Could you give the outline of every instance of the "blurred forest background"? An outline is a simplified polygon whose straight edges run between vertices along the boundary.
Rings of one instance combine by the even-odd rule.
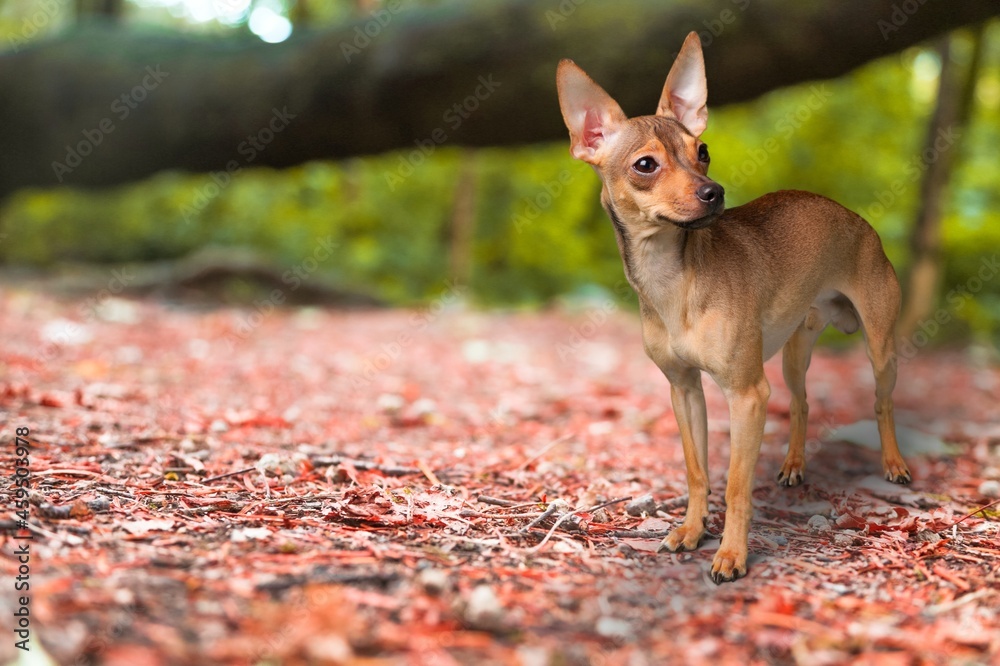
[[[239,162],[238,170],[168,168],[133,182],[117,176],[108,183],[60,181],[58,167],[20,182],[9,175],[22,171],[23,149],[0,148],[11,185],[0,188],[0,259],[6,275],[71,274],[82,265],[132,266],[138,287],[149,268],[196,257],[233,269],[220,294],[226,301],[250,303],[261,293],[251,278],[297,270],[312,288],[398,306],[425,303],[458,284],[469,301],[480,306],[543,307],[561,300],[609,295],[626,304],[621,265],[610,225],[598,202],[599,179],[588,167],[570,159],[567,141],[556,137],[493,148],[487,139],[453,142],[448,108],[462,102],[471,127],[480,107],[488,115],[489,93],[474,76],[465,82],[475,105],[445,89],[433,111],[445,139],[418,128],[402,150],[306,161],[280,168],[250,159],[231,142],[224,147]],[[705,138],[713,153],[712,175],[726,188],[730,207],[777,189],[799,188],[825,194],[864,216],[877,228],[909,294],[905,327],[918,347],[956,341],[996,349],[1000,342],[1000,281],[996,265],[1000,236],[1000,21],[958,22],[957,29],[882,55],[831,81],[805,81],[732,104],[712,49],[725,52],[730,34],[753,35],[750,23],[756,2],[664,3],[685,8],[684,21],[662,38],[658,66],[669,61],[687,30],[702,31],[708,62],[710,119]],[[0,10],[0,76],[11,77],[24,56],[65,62],[46,86],[76,86],[87,71],[73,72],[70,60],[99,46],[73,50],[72,42],[119,31],[152,35],[183,33],[188,43],[270,45],[274,59],[292,58],[291,47],[339,30],[327,56],[349,63],[354,57],[371,59],[405,41],[406,34],[449,19],[464,5],[442,0],[51,0],[1,0]],[[625,70],[648,50],[589,39],[604,29],[598,24],[585,28],[573,57],[616,97],[632,82],[601,77],[601,61],[612,60]],[[553,36],[608,9],[600,0],[535,2],[534,17]],[[548,98],[523,95],[524,116],[505,119],[518,133],[542,108],[560,126],[554,91],[554,67],[524,72],[552,91]],[[879,31],[888,43],[916,24],[930,3],[900,23],[889,13]],[[622,103],[629,114],[653,112],[660,86],[643,83],[646,110]],[[155,82],[132,110],[137,116],[158,102]],[[22,92],[6,87],[6,115],[34,113],[14,105]],[[44,163],[70,161],[66,150],[45,148]],[[106,133],[92,152],[110,151],[120,134]],[[455,34],[456,60],[477,35]],[[411,98],[403,88],[389,103],[405,113]],[[103,113],[125,127],[111,102],[117,95],[105,95]],[[78,116],[76,133],[95,127],[100,116]],[[157,154],[158,140],[128,150]],[[420,64],[420,50],[393,56]],[[483,2],[497,13],[517,3]],[[795,41],[795,26],[784,27],[784,39]],[[498,75],[500,87],[518,85]],[[274,147],[286,137],[278,130]]]

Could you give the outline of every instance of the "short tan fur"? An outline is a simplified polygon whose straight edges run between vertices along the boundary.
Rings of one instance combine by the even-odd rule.
[[[601,200],[613,223],[627,278],[638,295],[645,351],[670,381],[672,403],[682,439],[690,498],[684,521],[664,539],[661,550],[694,550],[704,534],[708,514],[707,419],[701,372],[709,374],[728,398],[731,420],[731,451],[724,535],[712,565],[712,579],[719,583],[745,575],[754,473],[759,454],[770,387],[762,363],[783,348],[783,375],[792,395],[789,451],[778,474],[778,482],[789,487],[803,482],[807,413],[805,377],[814,343],[828,323],[847,333],[862,329],[876,380],[876,408],[885,478],[907,484],[911,476],[896,443],[892,398],[897,366],[894,330],[901,300],[897,278],[875,231],[863,218],[823,196],[799,191],[779,191],[732,209],[725,209],[723,188],[707,176],[710,157],[700,137],[707,124],[705,69],[699,37],[690,33],[669,72],[655,115],[627,119],[617,103],[570,60],[560,62],[556,79],[562,113],[570,134],[572,155],[594,166],[603,181]]]

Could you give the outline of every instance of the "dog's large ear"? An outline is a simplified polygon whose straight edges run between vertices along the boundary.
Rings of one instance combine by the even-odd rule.
[[[657,109],[657,115],[675,118],[679,121],[696,137],[702,134],[707,124],[707,88],[704,62],[700,38],[696,32],[690,32],[684,42],[667,77]]]
[[[559,64],[557,72],[557,84],[559,101],[563,117],[571,137],[571,154],[576,158],[597,166],[602,158],[602,149],[615,133],[618,127],[626,118],[619,105],[575,63],[565,58]]]

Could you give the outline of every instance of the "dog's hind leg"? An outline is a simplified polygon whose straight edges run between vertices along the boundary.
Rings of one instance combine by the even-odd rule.
[[[808,412],[805,379],[814,345],[826,323],[816,309],[812,308],[807,316],[785,344],[783,349],[782,364],[785,382],[791,394],[790,415],[790,435],[788,452],[777,476],[778,484],[784,486],[795,486],[803,482],[805,463],[804,455]]]
[[[882,461],[885,478],[896,483],[910,483],[911,475],[899,449],[895,431],[892,393],[896,383],[897,373],[897,363],[895,327],[900,307],[900,288],[892,266],[885,257],[880,244],[875,236],[876,243],[868,248],[868,257],[861,256],[860,260],[869,266],[883,264],[883,270],[877,271],[870,268],[856,283],[847,295],[859,317],[864,334],[868,356],[873,368],[876,384],[876,397],[875,408],[882,449]]]

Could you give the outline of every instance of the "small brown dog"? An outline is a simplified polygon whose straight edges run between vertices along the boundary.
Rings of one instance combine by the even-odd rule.
[[[707,147],[699,138],[707,124],[705,69],[700,40],[694,31],[687,38],[668,75],[655,115],[627,119],[617,103],[570,60],[560,62],[557,77],[561,110],[571,136],[571,155],[594,166],[603,181],[602,203],[613,223],[627,279],[638,294],[645,351],[670,381],[673,408],[683,443],[689,490],[688,510],[683,523],[665,538],[661,547],[672,551],[695,550],[704,533],[708,513],[707,420],[701,373],[706,371],[725,392],[731,414],[731,452],[724,536],[711,568],[716,584],[745,576],[754,474],[761,444],[770,389],[762,364],[783,347],[783,376],[792,394],[790,445],[777,479],[781,485],[798,485],[803,479],[807,411],[805,377],[814,344],[827,323],[846,333],[862,328],[876,381],[876,409],[886,479],[907,484],[911,476],[896,444],[892,398],[897,366],[894,331],[900,303],[899,283],[875,231],[864,219],[825,197],[796,190],[771,193],[737,208],[724,210],[724,188],[706,176],[710,160]]]

